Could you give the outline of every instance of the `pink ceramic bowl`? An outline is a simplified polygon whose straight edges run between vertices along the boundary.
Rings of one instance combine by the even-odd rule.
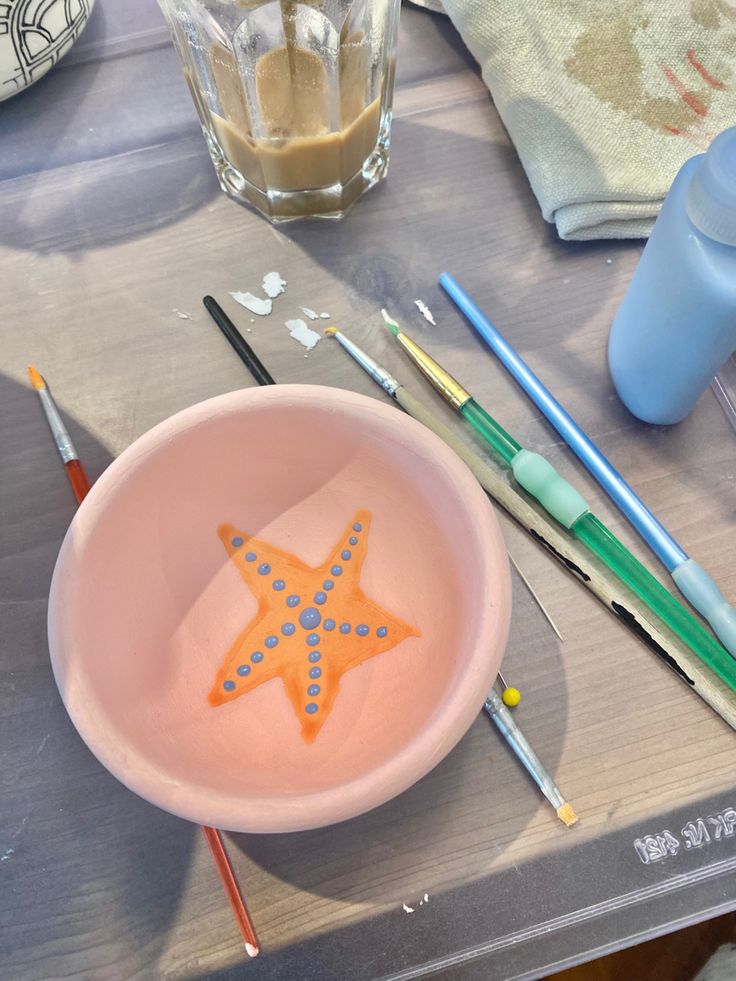
[[[352,817],[397,795],[434,767],[457,744],[476,716],[499,668],[510,620],[510,580],[503,537],[489,502],[462,462],[432,433],[395,409],[357,394],[323,387],[281,385],[231,393],[188,408],[144,435],[109,467],[81,506],[62,545],[50,590],[49,639],[54,673],[65,705],[82,738],[105,766],[129,788],[158,806],[192,821],[238,831],[273,832],[313,828]]]

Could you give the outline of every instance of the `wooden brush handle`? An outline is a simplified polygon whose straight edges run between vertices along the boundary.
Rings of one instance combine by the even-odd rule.
[[[90,484],[87,475],[78,459],[74,459],[69,461],[65,464],[67,475],[73,491],[77,503],[80,504],[90,490]]]

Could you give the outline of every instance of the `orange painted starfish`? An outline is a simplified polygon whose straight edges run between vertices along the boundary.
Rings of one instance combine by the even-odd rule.
[[[234,700],[275,677],[280,677],[299,720],[304,740],[312,743],[330,713],[344,672],[420,633],[367,598],[359,586],[360,572],[367,550],[367,540],[371,517],[367,511],[358,511],[327,558],[318,568],[312,568],[296,557],[224,523],[217,531],[238,570],[260,604],[256,617],[241,632],[227,654],[208,699],[215,707]]]

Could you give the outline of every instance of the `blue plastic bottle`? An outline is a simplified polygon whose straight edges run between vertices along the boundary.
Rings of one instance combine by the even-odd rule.
[[[736,127],[724,131],[715,139],[705,155],[696,156],[685,163],[674,180],[611,329],[608,351],[609,366],[617,392],[630,411],[645,422],[664,424],[678,423],[690,412],[719,369],[736,348]]]

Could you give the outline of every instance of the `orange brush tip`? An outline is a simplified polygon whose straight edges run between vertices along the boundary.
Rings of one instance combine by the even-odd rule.
[[[34,366],[29,364],[27,368],[30,381],[35,390],[39,390],[46,387],[46,384],[44,379]]]

